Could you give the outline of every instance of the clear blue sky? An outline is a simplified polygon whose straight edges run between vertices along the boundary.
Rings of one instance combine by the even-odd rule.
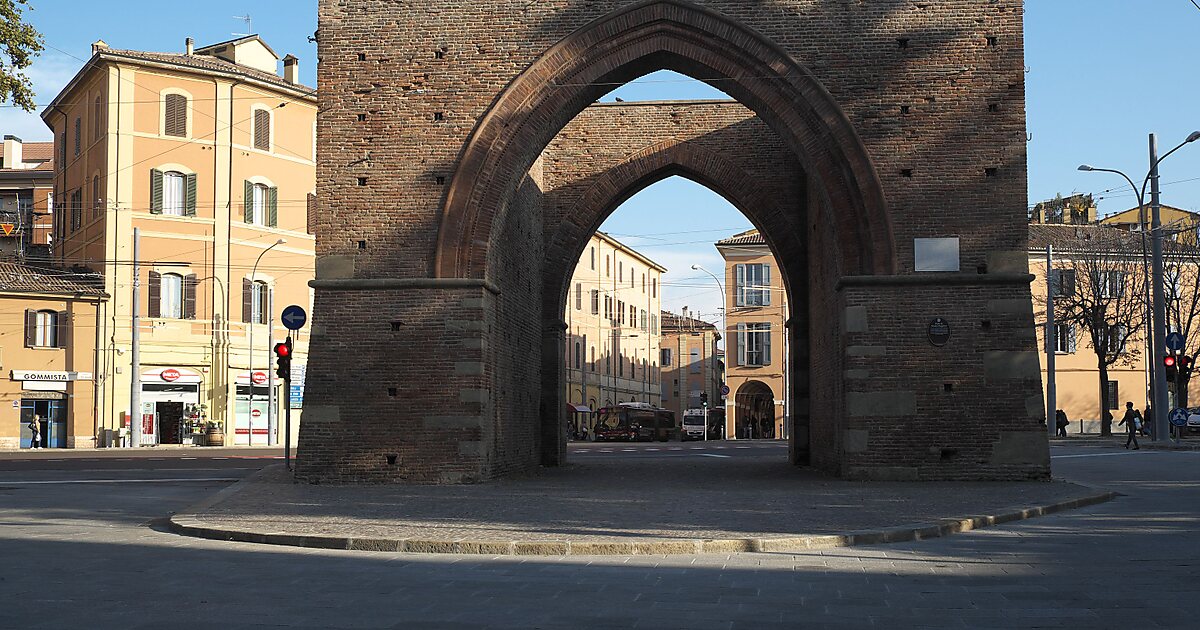
[[[1200,127],[1200,83],[1197,70],[1200,11],[1188,0],[1026,0],[1029,132],[1030,204],[1060,193],[1097,192],[1102,213],[1118,212],[1136,203],[1116,176],[1076,172],[1079,163],[1122,169],[1138,180],[1147,170],[1147,133],[1158,132],[1164,151]],[[315,46],[306,40],[316,28],[316,0],[211,0],[198,4],[137,0],[103,3],[80,0],[33,0],[32,22],[45,36],[48,48],[32,71],[41,104],[52,98],[89,55],[91,42],[102,38],[114,47],[161,51],[182,51],[184,37],[193,36],[199,45],[225,40],[246,27],[232,16],[252,13],[254,29],[281,55],[292,53],[301,58],[303,82],[315,85]],[[671,179],[643,191],[615,213],[604,228],[674,270],[667,279],[666,306],[677,309],[684,304],[712,313],[719,301],[715,290],[705,290],[706,276],[696,277],[689,266],[696,262],[716,271],[721,262],[710,242],[749,225],[746,219],[712,192],[684,180]],[[1200,211],[1200,142],[1181,151],[1163,164],[1164,203]],[[695,82],[680,82],[672,75],[654,74],[613,94],[628,100],[712,97],[721,94]],[[32,140],[48,139],[49,133],[35,116],[0,106],[0,131]]]

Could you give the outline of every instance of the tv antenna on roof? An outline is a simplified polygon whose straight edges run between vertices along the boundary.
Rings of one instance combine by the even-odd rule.
[[[252,20],[252,16],[249,14],[242,16],[233,16],[233,19],[241,20],[246,23],[246,33],[232,33],[232,35],[241,37],[242,36],[249,36],[253,34]]]

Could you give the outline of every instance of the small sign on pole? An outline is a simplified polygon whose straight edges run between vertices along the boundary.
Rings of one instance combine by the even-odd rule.
[[[281,316],[281,320],[288,330],[298,330],[304,326],[307,320],[307,315],[305,310],[301,307],[297,305],[290,305],[283,310]]]
[[[1165,342],[1167,349],[1173,352],[1178,352],[1184,349],[1185,343],[1185,338],[1180,332],[1171,332],[1166,338]]]
[[[1187,426],[1188,413],[1186,409],[1181,408],[1177,408],[1172,410],[1169,416],[1170,425],[1171,424],[1176,427],[1183,427]]]

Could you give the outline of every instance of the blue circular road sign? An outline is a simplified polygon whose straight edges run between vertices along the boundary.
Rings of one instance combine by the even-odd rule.
[[[1186,409],[1181,408],[1177,408],[1172,410],[1169,416],[1170,423],[1177,427],[1183,427],[1187,425],[1188,413]]]
[[[290,305],[284,309],[281,316],[281,320],[288,330],[297,330],[303,327],[307,320],[307,315],[305,310],[301,307],[297,305]]]
[[[1171,332],[1166,338],[1165,343],[1168,350],[1175,352],[1183,350],[1185,343],[1185,338],[1180,332]]]

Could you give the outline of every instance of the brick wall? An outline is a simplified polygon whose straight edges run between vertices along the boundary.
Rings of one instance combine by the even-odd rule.
[[[809,277],[807,320],[815,359],[809,380],[813,408],[812,461],[851,476],[985,477],[1044,476],[1049,468],[1021,454],[1041,448],[1026,416],[974,414],[963,445],[933,466],[888,433],[894,422],[880,411],[884,383],[847,380],[854,342],[839,328],[848,308],[868,308],[867,323],[910,320],[923,304],[937,304],[961,326],[983,322],[994,301],[1028,300],[1014,261],[1025,259],[1025,145],[1021,0],[829,3],[817,0],[774,0],[771,10],[745,0],[634,2],[630,0],[481,1],[416,6],[371,0],[320,1],[320,94],[317,236],[318,274],[313,354],[306,398],[324,404],[324,420],[301,429],[301,476],[311,479],[449,481],[482,478],[561,461],[561,388],[547,386],[552,355],[561,352],[561,287],[545,283],[557,258],[571,258],[601,212],[565,213],[568,206],[604,207],[630,191],[626,176],[653,163],[630,159],[594,176],[590,186],[558,180],[553,147],[577,141],[568,125],[598,95],[645,72],[665,67],[712,80],[760,115],[720,126],[719,121],[680,123],[692,147],[732,129],[769,128],[752,146],[787,147],[806,175],[808,213],[795,203],[757,216],[765,235],[795,277]],[[1037,393],[1036,381],[986,379],[1022,363],[1017,353],[1034,349],[1032,336],[1013,331],[980,337],[980,362],[967,369],[963,385],[981,400],[1023,400]],[[634,133],[678,162],[716,154],[691,169],[717,180],[742,158],[725,143],[716,151],[666,151],[670,120],[644,115],[589,134],[587,158],[610,163],[627,145],[601,142],[609,134]],[[960,279],[926,276],[918,287],[902,284],[913,271],[913,238],[959,236],[963,275],[994,276],[963,292]],[[916,367],[936,371],[920,331],[908,326],[887,342],[886,361],[896,375]],[[916,393],[917,410],[903,422],[930,432],[958,410]],[[530,190],[530,172],[543,154],[548,204]],[[409,321],[395,334],[371,337],[382,317]],[[404,452],[404,463],[385,469],[378,461],[387,450]],[[409,388],[399,406],[386,385],[398,382]],[[867,275],[885,280],[875,284],[842,283],[841,278]],[[914,380],[912,392],[939,380],[933,372]],[[468,377],[455,371],[476,359],[484,366]],[[449,322],[475,321],[485,329],[462,331]],[[991,465],[968,464],[981,458],[990,439]],[[382,370],[366,374],[350,369],[359,363]],[[461,419],[425,421],[430,412]]]

